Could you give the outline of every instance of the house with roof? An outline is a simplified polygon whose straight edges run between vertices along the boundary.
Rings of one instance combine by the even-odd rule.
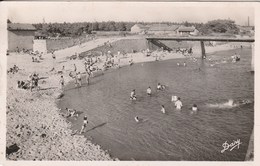
[[[168,34],[168,35],[172,34],[176,34],[176,30],[178,29],[179,25],[175,25],[159,24],[154,24],[152,25],[151,25],[147,31],[148,34]]]
[[[180,28],[179,26],[177,30],[176,30],[179,35],[198,35],[199,33],[199,31],[193,26],[189,27],[185,26],[180,26]]]
[[[140,24],[136,24],[132,27],[131,28],[131,33],[141,34],[142,33],[146,33],[147,29],[150,27],[145,25]]]
[[[31,24],[12,23],[8,23],[7,27],[8,33],[8,50],[11,51],[16,51],[24,49],[28,50],[32,50],[33,48],[33,42],[36,30],[36,28]]]

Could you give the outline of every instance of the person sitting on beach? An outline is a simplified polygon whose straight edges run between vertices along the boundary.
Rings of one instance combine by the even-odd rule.
[[[68,116],[66,117],[71,117],[78,116],[78,114],[76,114],[76,110],[74,109],[72,109],[66,108],[67,113],[68,111]]]
[[[84,116],[83,120],[83,124],[81,129],[80,134],[82,134],[82,132],[85,133],[83,132],[86,127],[88,123],[87,116]]]
[[[139,117],[137,115],[135,118],[136,123],[137,122],[139,122]]]
[[[176,96],[172,96],[171,100],[172,102],[176,102],[178,99],[178,97]]]
[[[176,109],[180,110],[182,107],[183,106],[181,101],[179,100],[182,98],[178,97],[178,99],[175,103]]]
[[[147,95],[151,96],[151,92],[152,92],[150,87],[148,87],[147,91]]]
[[[130,100],[136,100],[136,98],[135,89],[131,92],[130,96]]]
[[[165,114],[165,110],[164,105],[161,105],[161,112]]]
[[[191,109],[193,112],[197,112],[198,110],[196,103],[195,105],[194,103]]]

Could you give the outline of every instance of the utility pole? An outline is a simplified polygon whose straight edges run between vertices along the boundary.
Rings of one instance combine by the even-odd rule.
[[[248,26],[250,26],[250,19],[248,15]]]

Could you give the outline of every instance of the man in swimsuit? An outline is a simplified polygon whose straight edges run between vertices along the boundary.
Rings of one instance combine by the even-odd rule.
[[[83,131],[86,127],[88,123],[87,116],[84,116],[83,120],[83,124],[81,129],[80,134],[83,132],[84,133]]]

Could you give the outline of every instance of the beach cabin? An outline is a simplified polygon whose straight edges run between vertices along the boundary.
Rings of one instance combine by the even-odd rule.
[[[150,27],[140,24],[136,24],[132,27],[131,28],[131,33],[138,34],[142,34],[146,33],[146,30]]]
[[[11,51],[19,51],[24,49],[27,50],[32,50],[33,48],[33,42],[36,30],[36,28],[31,24],[12,23],[8,23],[8,28],[7,26],[8,34],[8,50]]]
[[[148,34],[156,34],[154,35],[163,34],[173,35],[177,34],[176,31],[178,29],[179,25],[175,25],[159,24],[154,24],[150,26],[148,30]]]
[[[188,27],[184,26],[180,26],[177,30],[177,33],[184,36],[187,35],[198,35],[199,33],[199,32],[194,26]]]

